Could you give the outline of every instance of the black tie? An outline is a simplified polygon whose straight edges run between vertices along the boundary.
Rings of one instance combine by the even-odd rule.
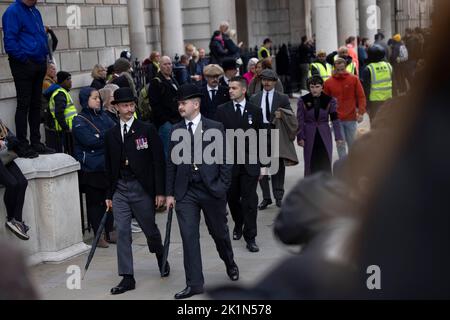
[[[123,132],[123,137],[124,135],[123,139],[124,141],[127,134],[127,125],[128,124],[124,123]]]
[[[191,164],[194,164],[194,135],[192,127],[193,126],[193,122],[189,122],[188,125],[188,132],[190,133],[191,141]]]
[[[236,112],[236,118],[239,122],[241,119],[242,115],[241,110],[241,106],[240,104],[236,104],[235,108],[236,106],[235,114]]]
[[[270,117],[271,112],[269,100],[269,92],[266,92],[266,97],[265,101],[266,107],[266,118],[269,123],[270,123],[271,120]]]
[[[215,100],[214,99],[216,95],[217,90],[211,90],[211,98],[212,96],[211,100]]]

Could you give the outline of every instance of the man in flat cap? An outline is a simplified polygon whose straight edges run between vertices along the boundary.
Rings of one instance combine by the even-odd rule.
[[[278,79],[277,73],[270,69],[264,69],[261,74],[262,83],[263,87],[263,91],[251,96],[250,103],[261,107],[263,115],[263,128],[267,129],[269,133],[268,137],[267,146],[268,153],[270,153],[271,147],[271,143],[270,130],[275,128],[273,121],[275,117],[279,118],[282,115],[278,112],[278,109],[283,108],[288,110],[292,110],[288,96],[275,90]],[[272,190],[277,206],[281,208],[281,202],[284,195],[285,165],[283,161],[279,161],[279,170],[275,173],[271,175],[272,185]],[[272,203],[269,184],[269,179],[268,175],[265,175],[260,181],[260,185],[263,195],[263,199],[258,208],[260,210],[264,210]]]
[[[210,64],[205,67],[203,73],[207,82],[202,88],[201,92],[203,93],[201,104],[201,114],[205,117],[211,119],[215,119],[215,116],[218,106],[227,102],[230,100],[228,88],[219,84],[219,79],[224,73],[223,69],[219,65],[215,64]]]
[[[231,58],[225,58],[222,63],[222,67],[224,71],[224,74],[222,78],[220,78],[220,85],[224,86],[228,88],[230,80],[238,74],[238,66],[236,60],[237,59]]]

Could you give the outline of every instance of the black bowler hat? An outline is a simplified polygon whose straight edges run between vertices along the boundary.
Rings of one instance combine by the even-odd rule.
[[[177,101],[184,101],[190,99],[203,97],[203,95],[201,92],[199,87],[193,84],[184,84],[178,89],[177,94]]]
[[[231,70],[236,70],[237,68],[237,64],[236,59],[231,58],[227,58],[222,61],[222,67],[224,71]]]
[[[114,105],[118,104],[119,103],[132,102],[132,101],[136,103],[137,102],[137,98],[134,95],[132,90],[128,87],[123,87],[125,88],[120,88],[114,91],[114,99],[111,103]]]

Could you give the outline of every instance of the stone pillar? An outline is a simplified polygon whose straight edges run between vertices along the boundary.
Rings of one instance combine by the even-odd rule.
[[[381,21],[381,26],[379,26],[379,31],[383,33],[385,35],[386,39],[388,39],[393,35],[392,24],[392,2],[394,1],[388,0],[378,0],[378,6],[380,7]]]
[[[378,32],[379,20],[379,12],[378,8],[376,4],[376,0],[359,0],[359,14],[360,36],[365,37],[369,39],[369,41],[373,43],[375,34]]]
[[[305,20],[305,24],[306,36],[310,39],[311,39],[313,35],[312,18],[312,5],[311,0],[304,0]]]
[[[129,34],[131,55],[132,53],[132,59],[136,58],[141,61],[146,58],[150,55],[150,49],[148,45],[147,46],[146,33],[144,19],[144,0],[136,0],[132,1],[128,1],[127,10],[128,8]]]
[[[337,30],[336,7],[336,0],[315,0],[312,2],[313,22],[313,30],[316,35],[316,50],[324,50],[328,53],[337,50],[338,46],[337,37]]]
[[[160,18],[161,40],[161,47],[162,55],[166,55],[173,58],[176,54],[180,55],[184,54],[184,43],[183,28],[182,15],[181,0],[159,0],[160,12]]]
[[[337,14],[338,36],[338,42],[339,46],[344,45],[347,38],[351,36],[357,36],[357,28],[356,5],[356,0],[336,0],[337,8]]]
[[[228,21],[231,29],[236,29],[236,9],[235,0],[210,0],[210,16],[211,36],[214,31],[219,29],[220,23],[224,21]],[[241,1],[243,0],[238,0]]]

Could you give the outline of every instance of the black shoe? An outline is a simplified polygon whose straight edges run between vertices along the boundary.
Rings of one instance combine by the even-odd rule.
[[[272,204],[272,200],[270,200],[264,199],[260,204],[258,207],[259,210],[265,210],[268,206]]]
[[[27,143],[20,143],[15,150],[17,154],[20,158],[28,158],[30,159],[35,158],[36,158],[40,155]]]
[[[227,273],[229,277],[232,281],[237,281],[239,278],[239,271],[238,267],[234,261],[233,264],[229,267],[227,267]]]
[[[276,200],[276,206],[279,208],[281,208],[282,204],[282,200]]]
[[[236,227],[236,225],[233,231],[233,240],[239,240],[241,239],[243,234],[242,229],[242,227]]]
[[[203,288],[196,288],[188,286],[183,290],[175,294],[174,298],[178,300],[179,299],[185,299],[190,297],[194,295],[201,294],[204,292]]]
[[[127,291],[136,289],[135,288],[135,281],[134,277],[124,277],[120,283],[115,287],[114,286],[111,290],[111,294],[114,295],[121,294]]]
[[[36,144],[32,144],[31,148],[36,152],[39,154],[52,154],[56,153],[56,150],[53,149],[46,146],[42,143],[38,143]]]
[[[5,226],[19,238],[22,240],[29,240],[29,235],[28,237],[27,232],[30,228],[23,223],[24,222],[20,222],[14,219],[11,219],[5,223]]]
[[[254,253],[259,251],[259,248],[254,241],[250,241],[252,242],[247,242],[247,246],[246,247],[249,251]]]
[[[163,273],[162,268],[162,255],[157,255],[158,265],[160,271],[161,277],[168,277],[170,273],[170,266],[168,261],[166,261],[165,269]]]

